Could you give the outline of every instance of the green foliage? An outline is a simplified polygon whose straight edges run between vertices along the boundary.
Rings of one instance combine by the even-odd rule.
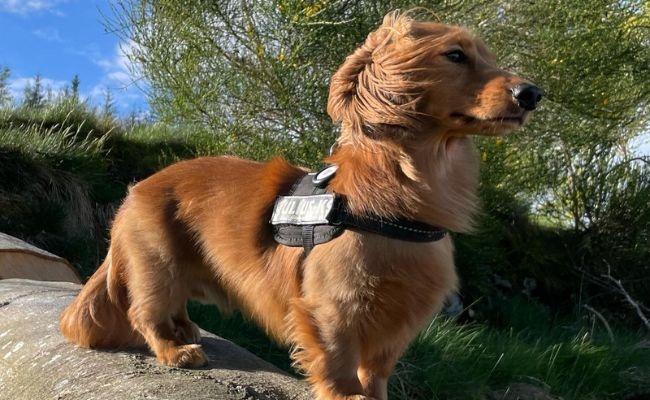
[[[481,241],[477,257],[460,255],[460,250],[477,252],[474,246],[459,247],[459,264],[472,298],[482,294],[488,306],[499,301],[502,290],[495,290],[491,276],[495,274],[511,283],[515,292],[521,291],[524,279],[533,278],[538,286],[533,294],[546,303],[567,312],[586,304],[596,305],[610,317],[634,323],[639,321],[624,296],[604,274],[620,279],[633,298],[650,305],[650,294],[647,290],[650,255],[647,250],[648,224],[647,201],[642,200],[650,173],[648,155],[639,157],[631,149],[632,140],[645,133],[650,125],[648,106],[650,98],[650,18],[647,1],[620,2],[581,0],[570,4],[547,1],[478,5],[461,19],[475,27],[497,54],[502,65],[532,79],[546,91],[545,99],[527,127],[502,139],[484,138],[477,140],[483,159],[481,196],[487,213],[477,239],[461,238],[461,242]],[[479,257],[486,253],[501,255],[501,260]]]
[[[42,107],[45,103],[46,97],[45,99],[44,87],[43,89],[41,78],[38,73],[34,78],[33,83],[27,83],[24,88],[23,101],[23,106],[30,108],[38,108]]]
[[[79,96],[79,91],[80,81],[79,77],[76,73],[73,78],[72,77],[70,92],[69,96],[72,102],[79,102],[80,97]]]
[[[504,64],[530,77],[544,88],[547,95],[542,107],[528,127],[504,140],[504,150],[495,154],[488,152],[490,159],[485,168],[507,171],[507,178],[498,183],[508,192],[524,198],[536,206],[536,213],[564,227],[570,226],[577,230],[584,230],[597,223],[600,210],[606,209],[609,199],[607,194],[612,192],[629,177],[618,173],[617,180],[612,179],[610,171],[628,163],[633,156],[630,150],[630,140],[646,130],[649,122],[648,105],[650,98],[650,29],[647,6],[642,1],[618,2],[582,0],[562,5],[550,1],[510,3],[479,24],[481,32],[501,57]]]
[[[103,103],[101,108],[100,115],[103,119],[110,119],[114,118],[115,114],[115,102],[114,97],[110,90],[106,89],[104,93]]]
[[[10,105],[12,101],[12,97],[9,89],[9,85],[8,81],[11,75],[9,67],[4,66],[0,71],[0,108],[4,108]]]
[[[611,192],[603,193],[609,199],[598,213],[598,219],[587,231],[580,235],[580,245],[576,246],[574,255],[578,269],[600,290],[589,293],[595,297],[594,302],[600,308],[616,310],[615,316],[619,319],[637,321],[636,311],[632,308],[624,290],[639,304],[645,314],[649,314],[650,294],[648,287],[650,280],[650,204],[650,168],[637,162],[626,164],[618,164],[616,169],[612,170],[607,178],[613,180]],[[614,282],[620,279],[622,287]]]
[[[303,66],[280,55],[290,53],[285,42],[292,32],[286,32],[279,27],[275,18],[259,18],[259,10],[275,13],[274,8],[261,2],[246,3],[234,2],[204,3],[154,2],[139,2],[120,1],[117,6],[120,12],[117,23],[128,26],[128,39],[136,43],[131,56],[143,67],[143,72],[154,88],[150,102],[156,113],[165,121],[181,121],[210,126],[231,147],[253,150],[278,141],[286,146],[295,140],[302,146],[319,141],[319,128],[296,100],[312,93],[301,93],[300,90],[309,90],[309,85],[301,88],[294,84],[301,80]],[[313,131],[314,135],[308,138],[304,135]],[[270,36],[278,33],[282,36],[278,38]]]
[[[377,26],[386,12],[410,3],[405,1],[391,1],[370,3],[353,1],[325,1],[307,2],[299,0],[197,2],[121,0],[116,2],[113,19],[107,23],[133,45],[130,58],[141,67],[139,72],[151,84],[150,103],[158,116],[164,121],[207,125],[227,146],[229,152],[258,157],[257,149],[269,149],[305,165],[317,165],[336,137],[336,130],[326,112],[327,81],[346,55],[364,39],[368,32]]]

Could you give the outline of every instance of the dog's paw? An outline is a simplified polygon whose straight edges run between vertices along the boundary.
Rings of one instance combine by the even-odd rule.
[[[181,323],[176,323],[174,332],[176,337],[181,341],[187,344],[199,344],[201,340],[200,330],[196,324],[190,321],[185,321]]]
[[[194,344],[189,344],[187,345],[171,347],[163,354],[159,355],[158,360],[162,363],[169,366],[183,368],[196,368],[204,366],[208,363],[208,359],[204,351],[202,350],[200,345]]]

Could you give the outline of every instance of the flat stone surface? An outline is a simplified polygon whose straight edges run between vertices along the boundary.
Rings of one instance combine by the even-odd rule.
[[[146,352],[109,352],[84,349],[67,343],[58,330],[58,316],[76,295],[81,285],[62,282],[43,282],[14,279],[0,280],[0,399],[41,399],[78,400],[105,399],[115,400],[130,399],[241,399],[260,400],[311,399],[307,383],[289,375],[234,344],[202,330],[202,344],[210,359],[209,366],[196,370],[170,368],[157,364],[154,357]]]
[[[0,279],[16,278],[27,279],[32,279],[42,281],[63,281],[77,283],[82,282],[76,270],[67,260],[41,249],[10,235],[0,232]]]

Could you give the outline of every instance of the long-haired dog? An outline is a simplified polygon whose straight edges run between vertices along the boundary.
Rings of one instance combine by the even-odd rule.
[[[263,164],[224,156],[179,162],[134,185],[116,215],[111,232],[112,237],[107,257],[60,318],[61,331],[70,341],[89,348],[122,348],[147,345],[163,365],[195,368],[207,363],[197,326],[187,317],[186,304],[189,298],[218,305],[222,310],[240,309],[277,341],[292,347],[295,363],[305,373],[318,399],[387,399],[387,379],[408,344],[442,306],[446,297],[457,289],[452,242],[448,235],[436,241],[410,241],[352,226],[329,242],[317,245],[310,252],[276,243],[269,223],[277,196],[286,194],[305,171],[277,158]],[[476,205],[478,159],[470,134],[502,135],[522,125],[542,97],[538,87],[498,67],[486,45],[463,28],[416,19],[408,13],[388,13],[383,22],[343,64],[332,78],[327,110],[334,121],[342,123],[335,151],[325,162],[339,167],[325,189],[343,199],[348,213],[356,218],[384,221],[410,221],[460,232],[470,230]]]

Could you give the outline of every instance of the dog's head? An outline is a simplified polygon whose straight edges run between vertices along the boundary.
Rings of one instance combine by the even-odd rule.
[[[368,36],[364,44],[348,57],[332,78],[327,111],[335,122],[343,122],[343,135],[361,134],[374,138],[404,139],[432,133],[499,135],[506,133],[522,125],[541,99],[542,93],[535,85],[496,66],[495,58],[483,42],[463,28],[439,23],[418,21],[406,14],[394,12],[387,15],[379,28]]]

